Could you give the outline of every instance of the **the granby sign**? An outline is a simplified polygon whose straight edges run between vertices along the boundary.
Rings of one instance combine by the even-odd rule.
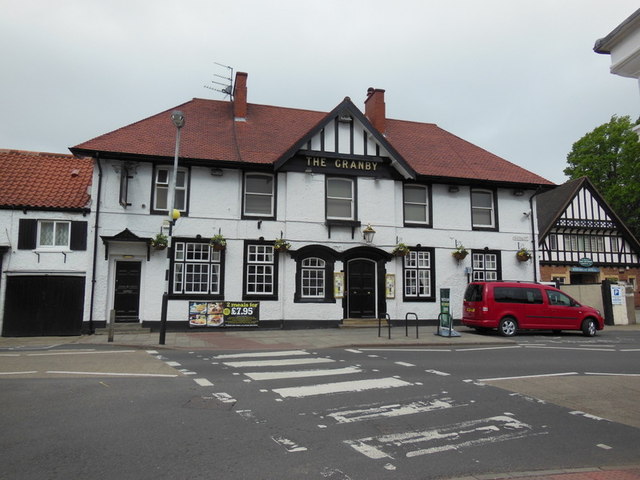
[[[333,159],[328,159],[325,157],[320,157],[306,156],[306,166],[311,168],[316,167],[320,168],[333,167],[339,169],[357,170],[366,171],[376,171],[378,166],[378,162],[366,160]]]

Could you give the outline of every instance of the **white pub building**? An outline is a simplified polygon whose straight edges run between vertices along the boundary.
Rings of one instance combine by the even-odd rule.
[[[431,124],[389,119],[385,115],[384,90],[369,88],[363,113],[347,97],[329,113],[247,103],[247,73],[237,73],[232,102],[196,99],[71,148],[74,155],[94,158],[92,223],[89,242],[96,245],[95,277],[86,290],[92,301],[84,317],[87,330],[104,325],[113,310],[116,322],[138,322],[156,328],[164,316],[168,328],[243,326],[278,327],[336,326],[349,319],[378,318],[404,319],[409,311],[424,321],[438,318],[441,287],[450,289],[452,315],[460,318],[463,289],[470,280],[537,280],[535,207],[536,195],[554,184]],[[169,226],[172,189],[180,217]],[[172,123],[173,111],[181,112],[183,123]]]

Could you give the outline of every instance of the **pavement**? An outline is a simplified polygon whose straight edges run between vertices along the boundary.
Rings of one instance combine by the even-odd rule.
[[[107,334],[55,337],[0,337],[0,350],[43,348],[65,345],[104,345],[146,349],[229,350],[246,350],[297,349],[388,347],[418,348],[429,347],[512,345],[516,343],[514,339],[501,337],[494,333],[480,334],[465,327],[454,327],[460,336],[437,336],[437,326],[420,326],[416,335],[415,325],[407,330],[403,327],[395,326],[390,331],[385,328],[342,328],[274,330],[264,329],[166,332],[164,345],[159,344],[159,332],[114,333],[111,342]],[[548,471],[514,472],[460,477],[451,480],[482,480],[526,478],[530,480],[640,480],[640,464],[634,465],[592,468],[567,469]],[[621,326],[606,326],[605,330],[628,331],[640,331],[640,324]]]
[[[460,337],[436,335],[437,326],[421,326],[416,334],[415,325],[407,330],[403,327],[394,326],[390,331],[383,327],[380,331],[375,328],[268,329],[227,330],[166,332],[164,345],[159,344],[160,336],[158,332],[138,332],[114,333],[112,343],[107,334],[55,337],[0,337],[0,349],[13,348],[28,348],[70,344],[89,345],[120,345],[128,347],[206,350],[249,350],[338,348],[361,347],[406,347],[513,344],[514,340],[493,334],[481,335],[465,327],[453,328],[461,333]]]
[[[0,337],[0,349],[47,347],[54,345],[120,345],[128,347],[185,349],[198,350],[240,350],[307,349],[365,347],[440,347],[470,345],[515,345],[515,339],[502,337],[492,332],[485,334],[479,334],[472,329],[462,326],[454,327],[454,332],[460,332],[460,337],[436,335],[438,326],[420,326],[417,333],[415,326],[394,326],[390,331],[386,328],[330,328],[308,329],[263,329],[194,331],[166,332],[164,345],[159,344],[160,337],[159,333],[146,331],[120,333],[116,330],[111,343],[107,334],[53,337]],[[605,331],[621,331],[640,330],[640,324],[628,325],[606,326]]]

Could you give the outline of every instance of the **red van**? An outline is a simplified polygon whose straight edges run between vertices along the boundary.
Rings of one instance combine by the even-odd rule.
[[[502,336],[514,336],[518,330],[531,329],[559,331],[564,330],[581,330],[585,336],[592,336],[604,328],[604,321],[599,311],[591,307],[582,305],[560,290],[543,284],[512,282],[473,282],[468,285],[464,295],[462,324],[480,331],[496,328]]]

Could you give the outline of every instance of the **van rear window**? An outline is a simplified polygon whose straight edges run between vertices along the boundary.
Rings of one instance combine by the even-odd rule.
[[[496,302],[503,303],[541,304],[543,303],[541,291],[534,288],[510,287],[494,287],[494,298]]]
[[[465,292],[464,296],[464,300],[473,302],[482,301],[483,297],[483,290],[484,284],[469,284]]]

